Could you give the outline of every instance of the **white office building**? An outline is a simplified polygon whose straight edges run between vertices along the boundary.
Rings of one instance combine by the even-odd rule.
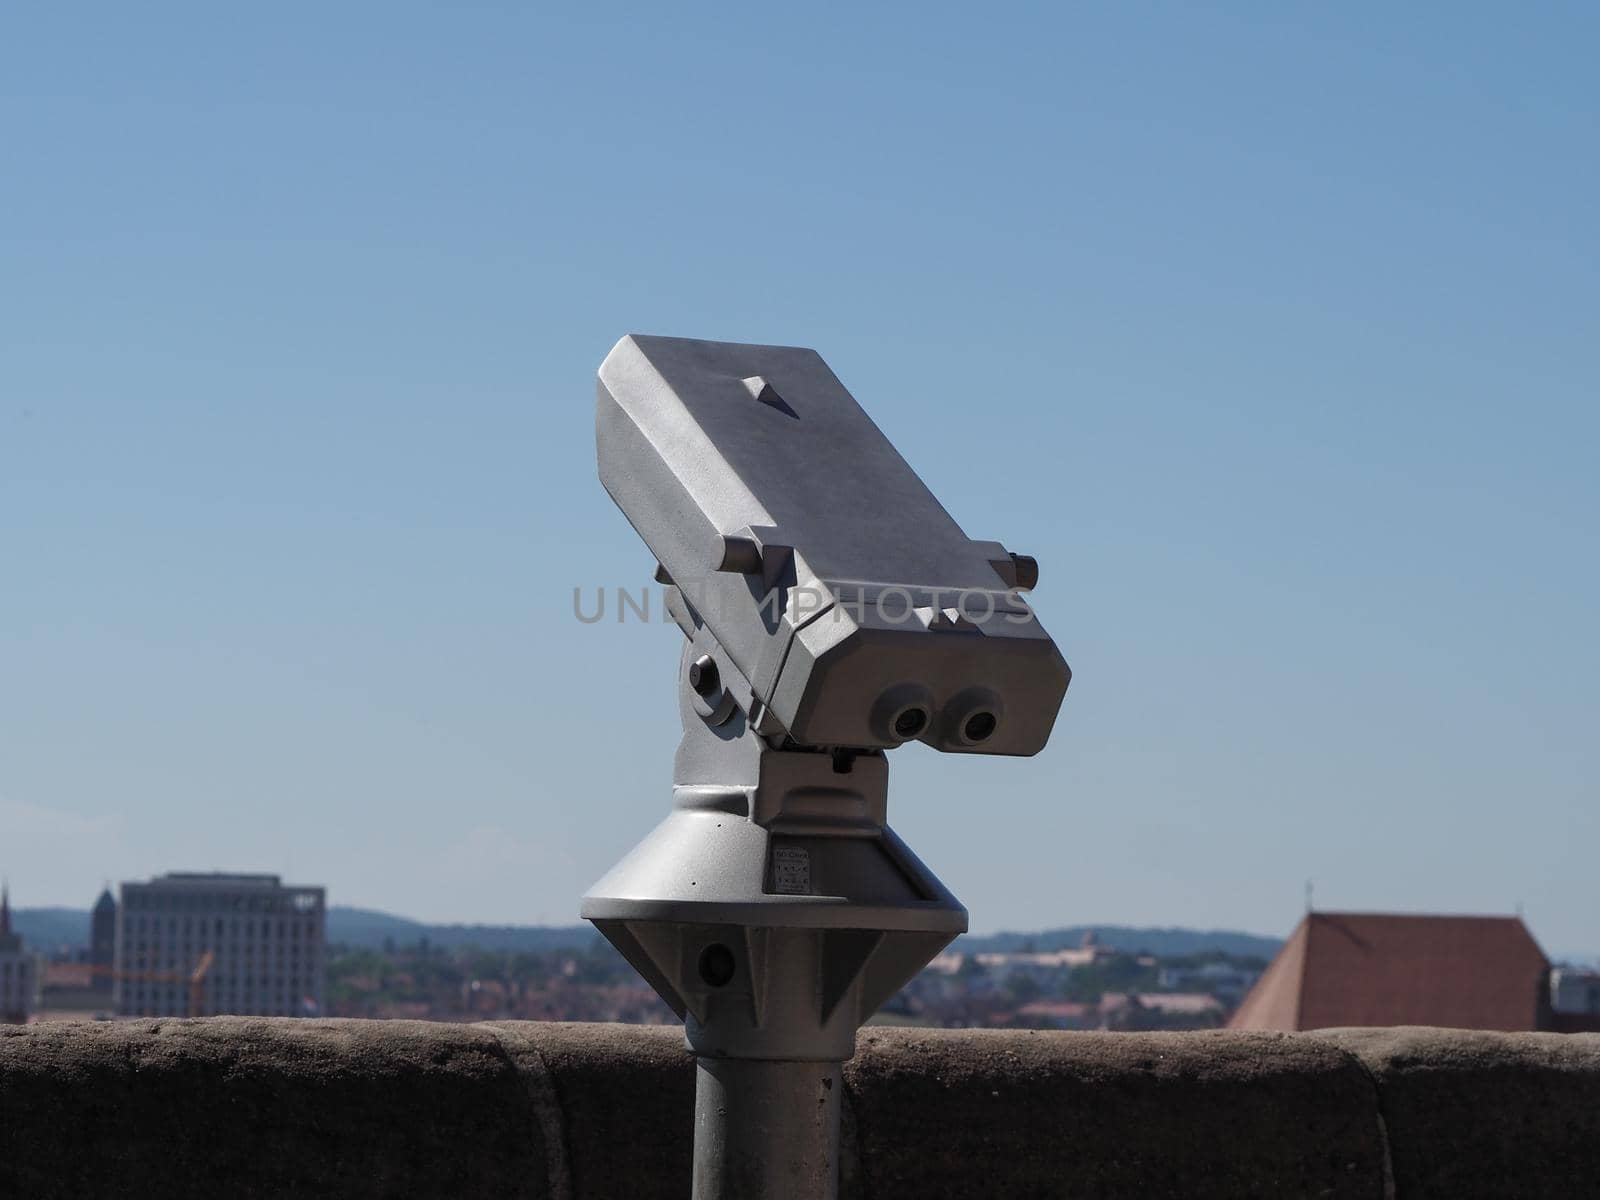
[[[113,1008],[122,1016],[257,1015],[293,1016],[316,1015],[322,1011],[324,982],[325,888],[284,885],[276,874],[170,873],[145,882],[123,882],[116,920]]]
[[[1563,966],[1551,971],[1551,998],[1553,1011],[1562,1014],[1581,1014],[1600,1017],[1600,970],[1588,970]]]

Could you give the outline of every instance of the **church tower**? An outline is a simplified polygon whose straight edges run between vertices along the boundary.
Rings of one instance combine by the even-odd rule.
[[[94,969],[91,978],[93,991],[111,993],[113,981],[112,969],[114,964],[117,909],[117,905],[108,884],[103,890],[91,913],[90,946],[90,963]]]

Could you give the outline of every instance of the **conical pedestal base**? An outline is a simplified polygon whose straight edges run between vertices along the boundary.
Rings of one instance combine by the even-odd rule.
[[[809,1200],[836,1194],[841,1063],[853,1056],[858,1026],[968,926],[966,910],[885,824],[887,768],[881,754],[848,758],[807,750],[775,750],[739,725],[716,733],[687,711],[672,813],[587,894],[581,910],[685,1021],[686,1043],[698,1062],[694,1196],[707,1200]]]

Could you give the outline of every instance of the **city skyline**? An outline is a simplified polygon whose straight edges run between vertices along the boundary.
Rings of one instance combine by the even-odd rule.
[[[1084,930],[1149,930],[1188,934],[1200,939],[1213,934],[1226,939],[1244,937],[1281,944],[1287,935],[1258,926],[1221,927],[1165,921],[1141,925],[1118,920],[1080,921],[1059,913],[1026,927],[986,928],[974,926],[964,937],[984,941],[1009,938],[1042,939],[1040,945],[1074,944]],[[575,918],[568,921],[532,922],[493,917],[455,921],[431,921],[407,912],[351,903],[329,903],[326,910],[333,914],[368,914],[425,929],[545,930],[590,929],[587,923]],[[1537,921],[1519,909],[1506,912],[1399,912],[1353,908],[1340,911],[1359,915],[1440,917],[1515,917],[1527,921],[1531,931],[1552,961],[1600,967],[1600,947],[1552,944],[1540,938]],[[16,905],[12,911],[20,916],[31,912],[68,913],[85,918],[85,929],[94,909],[91,904]],[[180,871],[175,873],[229,876],[263,874],[255,871],[212,870],[201,872]],[[1325,912],[1329,909],[1297,909],[1287,929],[1291,932],[1308,912]],[[102,889],[117,897],[122,883],[141,880],[109,882]],[[328,886],[288,880],[284,886],[314,886],[328,892]],[[33,947],[48,951],[49,944]]]

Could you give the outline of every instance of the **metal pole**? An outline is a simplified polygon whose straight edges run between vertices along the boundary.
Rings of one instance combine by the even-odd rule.
[[[693,1184],[693,1200],[837,1200],[842,1076],[840,1063],[697,1057]]]

